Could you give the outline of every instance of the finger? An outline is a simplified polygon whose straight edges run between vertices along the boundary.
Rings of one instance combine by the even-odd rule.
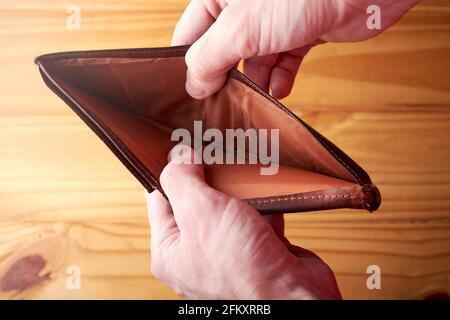
[[[257,1],[232,1],[225,7],[212,25],[189,49],[186,54],[186,61],[188,68],[188,72],[186,84],[186,89],[191,96],[198,99],[204,99],[217,91],[225,83],[227,71],[241,60],[255,56],[263,56],[280,52],[288,51],[312,41],[320,30],[315,29],[310,32],[289,32],[295,29],[304,30],[302,17],[307,16],[301,3],[288,3],[294,5],[296,10],[301,13],[301,17],[294,16],[289,5],[277,6],[276,2],[268,2],[263,5]],[[280,33],[285,29],[285,35],[279,38],[270,37],[275,30]]]
[[[281,99],[289,95],[293,87],[297,73],[302,62],[307,53],[316,45],[324,43],[322,40],[316,40],[309,44],[293,50],[283,53],[278,56],[278,59],[274,65],[270,78],[270,86],[272,91],[272,95],[278,99]]]
[[[215,1],[209,1],[193,0],[190,1],[183,14],[176,26],[173,34],[172,41],[172,46],[192,44],[194,42],[212,25],[222,9],[219,3]]]
[[[279,55],[279,58],[272,70],[270,78],[270,82],[271,92],[274,97],[278,99],[281,99],[289,95],[293,87],[298,70],[302,61],[302,57],[298,57],[287,53],[283,53]]]
[[[249,78],[265,91],[269,93],[270,83],[270,78],[272,71],[272,69],[275,64],[277,60],[278,54],[273,54],[271,55],[258,57],[258,56],[248,58],[244,60],[244,71],[245,75]]]
[[[160,182],[163,189],[168,198],[174,214],[175,220],[181,229],[186,220],[191,219],[196,219],[188,216],[192,210],[193,204],[200,196],[208,192],[209,187],[205,181],[203,165],[194,163],[195,152],[192,149],[184,145],[177,145],[169,152],[169,162],[160,175]]]
[[[255,55],[254,48],[255,28],[253,23],[248,27],[249,12],[253,12],[248,8],[241,8],[249,5],[247,1],[234,1],[224,8],[216,20],[211,26],[189,49],[186,54],[186,62],[188,67],[188,71],[186,85],[186,89],[191,96],[198,99],[203,99],[209,96],[221,88],[225,81],[227,72],[243,58],[247,58]]]
[[[169,203],[168,202],[159,191],[156,190],[151,193],[146,192],[146,197],[148,218],[150,226],[151,232],[151,244],[152,250],[156,249],[163,243],[170,244],[165,241],[179,233],[179,230],[177,226]]]

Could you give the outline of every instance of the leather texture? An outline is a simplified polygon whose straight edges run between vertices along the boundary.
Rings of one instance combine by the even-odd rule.
[[[194,121],[202,121],[203,129],[216,128],[223,132],[227,129],[279,129],[279,171],[274,176],[259,175],[260,164],[222,164],[206,165],[205,174],[207,182],[216,189],[247,202],[263,214],[298,212],[343,208],[365,209],[372,212],[379,207],[381,200],[380,193],[366,172],[354,161],[336,146],[296,116],[278,101],[260,88],[236,69],[232,69],[225,84],[219,92],[204,100],[194,100],[185,91],[186,69],[184,57],[188,46],[160,48],[107,50],[57,53],[40,56],[35,59],[46,85],[72,108],[77,114],[104,142],[149,192],[156,188],[163,192],[158,181],[160,173],[166,164],[168,151],[177,143],[170,140],[172,130],[182,127],[192,132]]]

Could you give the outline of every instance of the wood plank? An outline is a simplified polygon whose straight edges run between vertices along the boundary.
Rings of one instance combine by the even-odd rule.
[[[82,9],[82,30],[70,31],[66,29],[67,1],[4,1],[0,3],[0,41],[5,45],[0,48],[1,67],[0,72],[0,274],[0,283],[13,265],[31,258],[46,261],[32,285],[22,290],[0,290],[0,298],[122,298],[151,299],[177,298],[175,294],[151,275],[149,268],[149,231],[146,219],[142,187],[101,142],[66,106],[45,87],[32,61],[35,56],[46,52],[86,49],[163,46],[169,44],[172,29],[187,2],[181,0],[77,1]],[[448,78],[450,67],[450,5],[444,0],[425,1],[383,35],[362,43],[323,45],[314,49],[304,62],[293,92],[284,102],[310,124],[328,137],[367,169],[384,194],[381,210],[372,214],[347,210],[291,215],[287,217],[286,233],[293,243],[315,251],[335,270],[344,298],[368,298],[372,299],[419,298],[442,292],[450,293],[450,139],[450,84]],[[382,290],[368,290],[366,268],[372,264],[380,265],[382,273]],[[82,277],[81,290],[69,290],[66,285],[69,265],[79,265]]]

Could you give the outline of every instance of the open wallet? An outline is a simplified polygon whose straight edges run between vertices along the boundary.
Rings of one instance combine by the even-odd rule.
[[[177,128],[184,128],[192,132],[194,121],[201,121],[203,129],[214,128],[223,132],[227,129],[279,129],[279,150],[278,173],[271,175],[260,175],[261,164],[215,164],[205,165],[205,179],[208,184],[219,191],[247,202],[262,214],[302,212],[342,208],[366,209],[371,212],[379,207],[381,200],[380,193],[366,172],[346,154],[290,111],[278,101],[260,88],[235,68],[229,71],[225,84],[218,92],[204,100],[197,100],[190,97],[185,89],[186,73],[187,69],[184,58],[188,46],[159,48],[106,50],[56,53],[43,55],[35,59],[46,85],[74,110],[77,115],[93,130],[148,191],[156,189],[164,193],[159,182],[159,177],[167,162],[168,151],[178,143],[171,140],[171,132]]]

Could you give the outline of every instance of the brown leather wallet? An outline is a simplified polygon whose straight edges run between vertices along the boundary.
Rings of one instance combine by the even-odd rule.
[[[185,128],[192,132],[194,121],[202,121],[203,129],[216,128],[224,132],[228,128],[279,129],[279,169],[276,175],[260,175],[260,164],[213,164],[204,166],[206,181],[214,188],[247,202],[263,214],[298,212],[342,208],[354,208],[374,211],[379,207],[381,200],[380,193],[365,171],[340,149],[296,116],[278,101],[260,88],[236,69],[232,69],[225,84],[219,92],[204,100],[196,100],[190,97],[185,90],[186,68],[184,57],[188,46],[159,48],[107,50],[55,53],[41,56],[35,59],[46,85],[72,108],[79,116],[104,142],[148,191],[157,189],[164,193],[159,183],[159,176],[167,161],[167,153],[177,142],[171,141],[171,132],[176,128]]]

